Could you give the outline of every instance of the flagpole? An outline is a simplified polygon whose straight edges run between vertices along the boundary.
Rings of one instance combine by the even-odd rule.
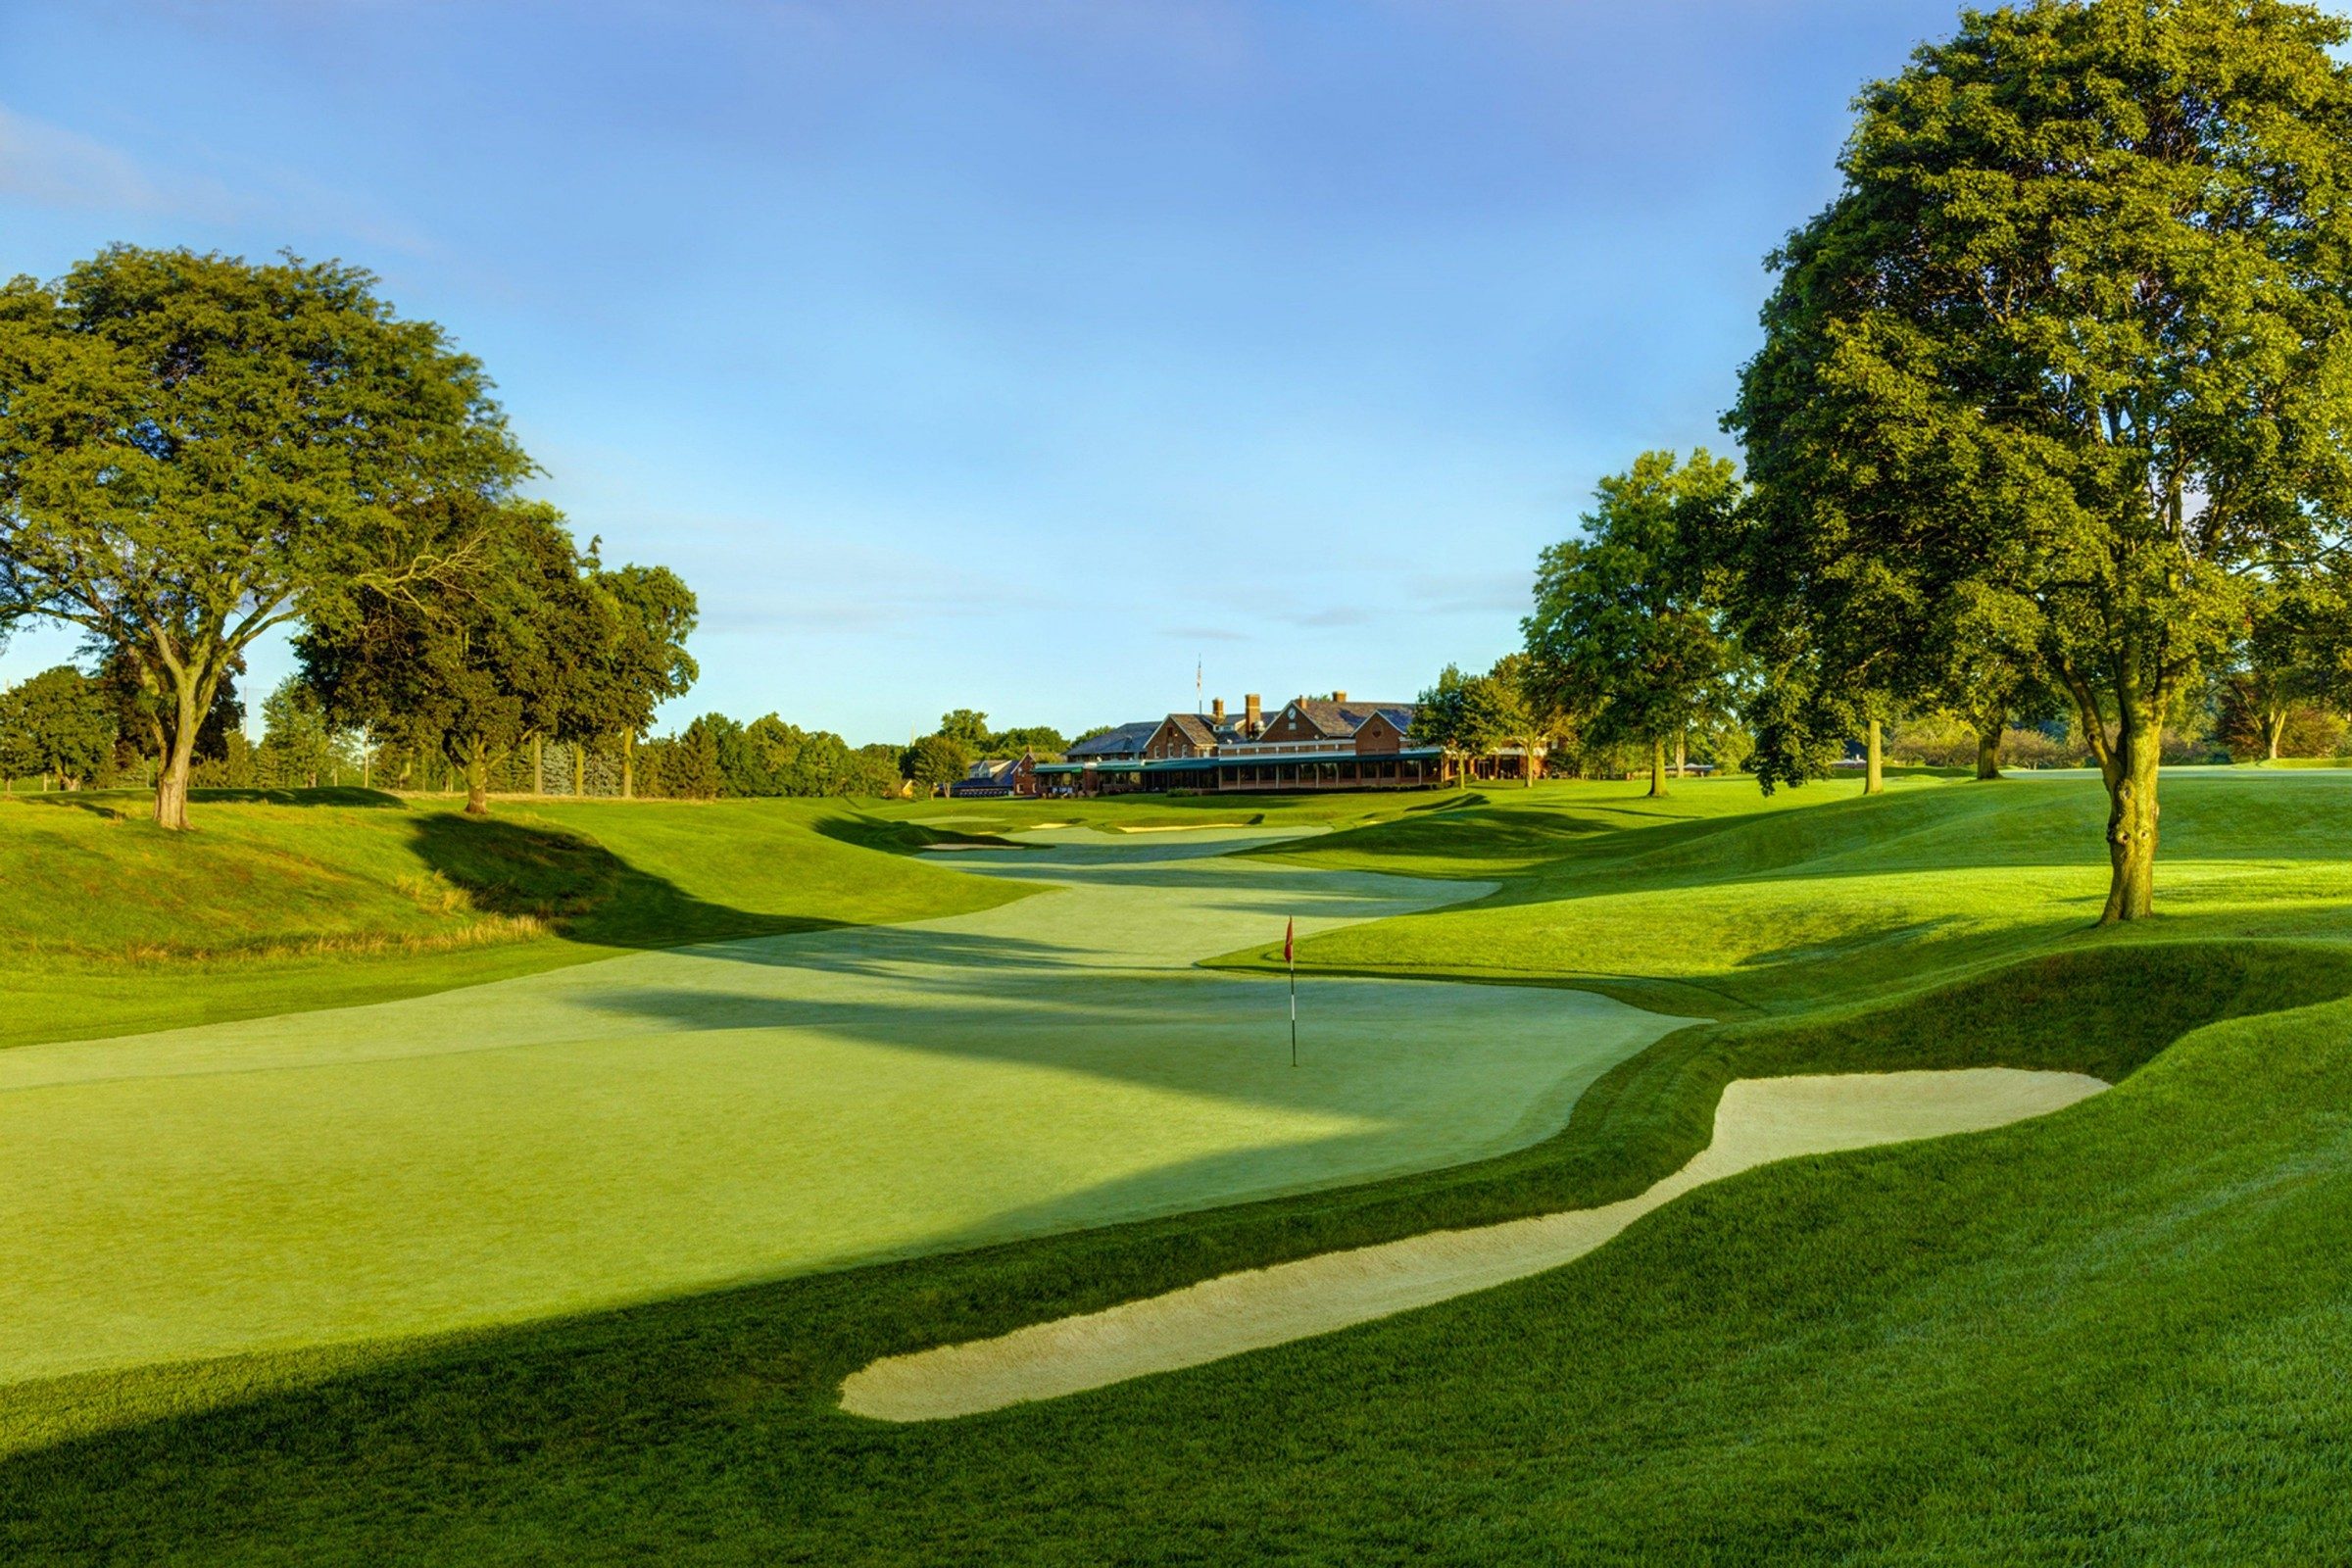
[[[1286,960],[1288,969],[1291,1036],[1291,1063],[1294,1068],[1298,1065],[1298,1020],[1295,956],[1293,940],[1290,933],[1286,931]]]

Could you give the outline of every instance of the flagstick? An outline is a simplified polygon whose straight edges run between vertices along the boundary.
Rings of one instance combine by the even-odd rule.
[[[1295,958],[1291,961],[1289,969],[1291,1030],[1291,1063],[1294,1068],[1298,1065],[1298,1041],[1297,1036],[1298,1020]]]

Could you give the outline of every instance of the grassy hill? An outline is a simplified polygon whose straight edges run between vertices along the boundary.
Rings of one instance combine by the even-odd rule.
[[[2160,918],[2119,934],[2088,929],[2103,883],[2095,783],[1907,784],[1875,801],[1816,788],[1762,802],[1738,782],[1690,786],[1664,804],[1613,785],[1472,793],[1273,853],[1313,863],[1500,881],[1482,903],[1330,932],[1303,946],[1310,1006],[1314,967],[1591,987],[1712,1007],[1724,1021],[1680,1032],[1609,1072],[1554,1139],[1492,1160],[1362,1186],[468,1336],[133,1371],[0,1389],[0,1559],[24,1561],[919,1563],[2084,1562],[2330,1561],[2352,1526],[2352,781],[2318,770],[2168,780]],[[2049,1119],[1966,1138],[1785,1163],[1693,1194],[1570,1268],[1391,1320],[1194,1370],[954,1423],[886,1427],[833,1409],[838,1379],[874,1356],[971,1337],[1323,1249],[1630,1196],[1701,1145],[1722,1084],[1738,1075],[1984,1064],[2093,1071],[2119,1087]],[[728,878],[679,888],[744,908]],[[1014,824],[1009,807],[970,815],[974,829]]]
[[[933,833],[865,808],[835,802],[502,802],[489,820],[468,820],[449,803],[350,789],[262,795],[198,795],[195,833],[168,835],[141,817],[143,795],[56,794],[0,801],[0,1046],[101,1036],[410,996],[584,961],[638,948],[966,912],[1024,892],[884,853]]]
[[[2124,928],[2091,929],[2108,881],[2101,838],[2106,797],[2089,776],[2021,777],[1991,785],[1906,780],[1876,799],[1836,784],[1781,793],[1764,803],[1743,779],[1689,783],[1665,800],[1592,800],[1576,790],[1539,791],[1533,803],[1492,793],[1442,816],[1400,820],[1256,852],[1326,867],[1504,879],[1503,891],[1481,903],[1322,936],[1300,948],[1299,963],[1339,971],[1576,983],[1656,1005],[1722,1016],[1837,1004],[1912,989],[2042,952],[2120,942],[2352,936],[2352,793],[2340,774],[2216,772],[2170,777],[2165,786],[2158,919]],[[1264,966],[1280,956],[1260,951],[1228,961]]]

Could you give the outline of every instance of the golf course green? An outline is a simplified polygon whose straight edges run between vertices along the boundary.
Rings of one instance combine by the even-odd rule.
[[[349,883],[343,950],[318,949],[286,897],[271,954],[155,953],[150,932],[50,929],[0,957],[27,978],[128,975],[162,1031],[68,1027],[1,1053],[0,1559],[11,1562],[1368,1563],[2329,1561],[2352,1523],[2352,772],[2236,769],[2168,775],[2157,918],[2099,930],[2101,787],[2080,774],[1983,783],[1909,774],[1873,799],[1837,784],[1760,798],[1751,782],[1547,784],[1375,802],[520,807],[471,825],[427,803],[199,802],[198,858],[244,834],[277,843],[287,886]],[[981,1414],[900,1424],[843,1412],[843,1382],[874,1362],[1002,1337],[1273,1264],[1634,1200],[1693,1162],[1737,1081],[1989,1068],[2083,1076],[2114,1087],[2013,1126],[1771,1162],[1679,1194],[1571,1263],[1337,1331]],[[147,829],[0,803],[0,841],[91,866],[182,852]],[[1298,916],[1302,1059],[1291,1069],[1279,941]],[[402,894],[420,858],[462,897]]]
[[[0,1186],[10,1192],[14,1240],[0,1286],[0,1379],[446,1331],[874,1258],[1116,1221],[1473,1159],[1550,1135],[1599,1073],[1683,1023],[1586,993],[1333,979],[1310,986],[1298,1066],[1292,1066],[1282,985],[1196,971],[1192,963],[1295,919],[1304,933],[1479,895],[1488,886],[1301,868],[1221,854],[1267,838],[1250,829],[1121,838],[1079,829],[963,856],[956,864],[1036,883],[1043,894],[958,916],[650,952],[405,1001],[0,1053]],[[103,1211],[110,1245],[88,1247],[90,1216]]]

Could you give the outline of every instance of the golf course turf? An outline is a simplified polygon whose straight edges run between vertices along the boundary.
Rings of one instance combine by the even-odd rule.
[[[1709,1145],[1689,1163],[1637,1197],[1597,1207],[1426,1234],[1217,1277],[1178,1291],[973,1342],[875,1361],[844,1381],[841,1406],[852,1413],[901,1421],[948,1419],[1068,1395],[1290,1343],[1485,1290],[1569,1263],[1610,1240],[1638,1217],[1702,1185],[1780,1159],[1987,1129],[2058,1110],[2108,1086],[2085,1074],[1972,1069],[1740,1079],[1725,1086]]]
[[[2123,934],[2091,931],[2101,865],[2094,780],[2022,779],[1996,784],[1903,780],[1877,801],[1845,787],[1759,798],[1733,780],[1684,786],[1664,803],[1614,784],[1385,802],[1356,829],[1247,849],[1225,867],[1496,884],[1493,895],[1361,923],[1307,927],[1299,947],[1308,1016],[1342,974],[1511,981],[1494,995],[1561,1003],[1568,983],[1686,1016],[1713,1016],[1615,1060],[1555,1135],[1459,1164],[861,1266],[455,1333],[286,1347],[190,1363],[122,1364],[0,1386],[0,1561],[932,1562],[2327,1561],[2352,1532],[2352,778],[2317,770],[2167,781],[2159,918]],[[843,1378],[880,1358],[1135,1300],[1244,1268],[1462,1226],[1595,1206],[1641,1194],[1706,1145],[1723,1086],[1741,1078],[1991,1066],[2087,1073],[2117,1086],[2061,1115],[1963,1137],[1807,1158],[1745,1173],[1689,1194],[1572,1265],[1418,1311],[1174,1373],[962,1419],[908,1426],[846,1416],[835,1404]],[[1002,916],[1066,896],[1003,901],[1063,850],[902,856],[884,863]],[[791,839],[876,857],[947,813],[892,807]],[[1116,810],[955,804],[958,836]],[[815,919],[671,872],[663,878],[705,906]],[[1279,931],[1253,927],[1219,950],[1239,969],[1261,965]],[[563,830],[645,874],[581,806]],[[1432,1051],[1476,1054],[1471,1020],[1440,1027]],[[782,946],[877,938],[881,931],[782,936]],[[1137,826],[1193,808],[1163,802],[1134,808]],[[1252,987],[1267,981],[1171,974],[1165,983]],[[123,1213],[87,1215],[94,1250]]]
[[[1317,990],[1300,1066],[1289,1065],[1281,986],[1193,971],[1192,962],[1294,916],[1304,931],[1475,894],[1479,886],[1304,869],[1210,853],[1249,839],[1127,842],[1079,832],[1087,842],[983,852],[999,873],[1038,881],[1044,894],[954,917],[653,952],[376,1005],[0,1053],[0,1187],[10,1191],[18,1239],[0,1294],[0,1379],[430,1332],[598,1306],[809,1268],[1110,1222],[1471,1159],[1549,1136],[1598,1074],[1682,1023],[1592,995],[1412,983],[1334,981]],[[89,1215],[111,1213],[107,1248],[85,1246]]]

